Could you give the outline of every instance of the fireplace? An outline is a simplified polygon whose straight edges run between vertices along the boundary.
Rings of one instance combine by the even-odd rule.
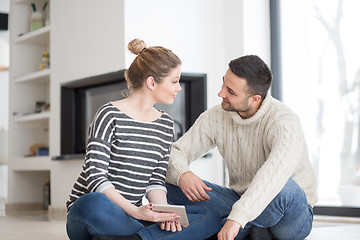
[[[61,85],[61,156],[54,157],[54,160],[79,159],[83,159],[86,151],[87,137],[88,128],[95,114],[99,107],[108,102],[118,100],[124,98],[121,92],[127,88],[124,76],[124,70],[72,81]],[[157,104],[154,106],[168,113],[174,118],[175,124],[175,140],[182,136],[192,125],[199,115],[207,108],[206,93],[206,74],[182,73],[180,81],[182,91],[178,93],[173,105]]]

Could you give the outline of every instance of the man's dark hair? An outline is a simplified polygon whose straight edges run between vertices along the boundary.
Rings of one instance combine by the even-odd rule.
[[[230,70],[239,77],[246,79],[249,90],[249,93],[253,95],[258,94],[263,99],[265,98],[270,87],[272,82],[272,73],[270,69],[262,59],[255,55],[246,55],[248,56],[243,56],[233,60],[229,64]]]

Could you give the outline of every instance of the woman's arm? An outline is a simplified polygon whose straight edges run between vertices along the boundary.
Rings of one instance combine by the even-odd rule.
[[[137,215],[137,207],[131,203],[120,194],[113,188],[111,187],[104,191],[104,194],[112,201],[116,204],[122,209],[129,215],[135,218],[139,219],[139,217]]]
[[[149,191],[146,196],[150,203],[163,204],[168,204],[167,201],[166,192],[164,190],[160,189],[156,189]]]
[[[112,201],[116,204],[128,214],[136,219],[139,219],[147,221],[156,222],[168,221],[173,220],[179,218],[179,215],[175,213],[163,213],[155,212],[151,210],[152,204],[149,204],[144,206],[138,207],[132,204],[113,188],[108,188],[108,189],[104,191],[104,194]],[[165,196],[165,202],[166,200],[166,194]],[[160,190],[160,191],[164,192],[165,191]]]

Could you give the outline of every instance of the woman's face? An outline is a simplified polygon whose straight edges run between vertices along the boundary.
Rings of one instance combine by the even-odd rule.
[[[155,98],[158,103],[169,104],[173,104],[174,100],[176,96],[177,92],[181,91],[181,87],[179,81],[180,81],[181,69],[181,65],[180,65],[175,68],[171,70],[168,76],[162,78],[162,81],[159,83],[156,82],[156,87],[154,93]]]

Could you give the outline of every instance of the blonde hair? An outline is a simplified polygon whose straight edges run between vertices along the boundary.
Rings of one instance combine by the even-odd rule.
[[[129,51],[138,56],[134,60],[130,66],[125,72],[125,77],[128,87],[130,91],[138,89],[142,87],[146,79],[151,75],[157,82],[161,82],[162,78],[168,75],[170,71],[180,65],[181,65],[181,60],[170,50],[166,48],[158,46],[151,47],[147,47],[146,43],[142,40],[139,39],[135,39],[128,43],[128,47]]]

